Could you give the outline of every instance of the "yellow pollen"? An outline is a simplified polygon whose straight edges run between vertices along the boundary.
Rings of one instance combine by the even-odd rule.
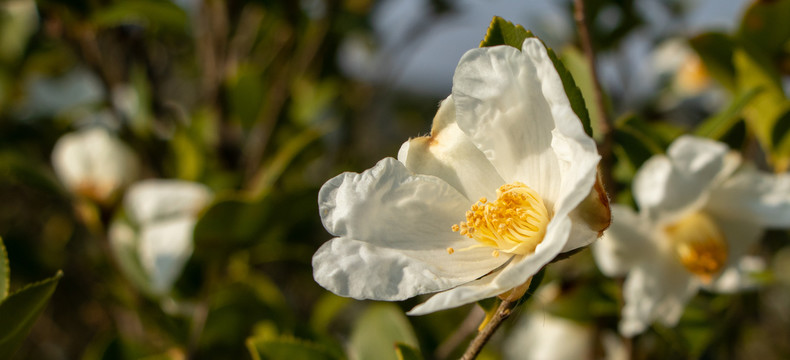
[[[456,251],[451,247],[448,247],[447,250],[448,254],[452,254]]]
[[[687,216],[665,228],[666,233],[672,243],[674,252],[679,260],[688,271],[700,277],[704,282],[708,282],[722,269],[726,262],[728,254],[728,248],[724,236],[713,220],[703,212],[698,212]]]
[[[452,226],[452,230],[470,238],[477,240],[477,244],[458,251],[462,251],[480,247],[490,247],[494,248],[491,256],[498,257],[501,252],[512,254],[525,255],[533,252],[539,243],[543,240],[550,217],[549,213],[541,197],[531,188],[519,181],[501,186],[496,192],[497,196],[496,201],[488,202],[484,196],[466,212],[464,221]]]

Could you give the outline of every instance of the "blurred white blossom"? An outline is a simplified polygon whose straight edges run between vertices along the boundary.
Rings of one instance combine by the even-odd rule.
[[[139,182],[131,186],[124,199],[124,207],[128,221],[119,219],[114,222],[110,230],[110,242],[121,266],[128,276],[139,285],[157,295],[167,294],[172,287],[193,251],[193,231],[199,214],[212,200],[212,192],[204,185],[188,181],[151,179]]]
[[[443,102],[434,120],[431,135],[408,140],[402,147],[396,159],[386,158],[364,173],[344,173],[328,181],[319,192],[320,215],[327,230],[337,237],[324,244],[313,257],[314,278],[320,285],[337,294],[362,299],[401,300],[420,294],[441,292],[409,312],[416,315],[453,307],[502,294],[525,283],[529,278],[559,254],[589,245],[609,223],[608,201],[596,179],[596,169],[599,158],[594,142],[584,131],[568,100],[557,72],[542,43],[536,39],[526,39],[521,50],[505,46],[469,50],[462,58],[455,72],[452,95]]]
[[[137,178],[139,166],[137,157],[130,148],[119,139],[101,127],[95,126],[62,136],[55,144],[52,154],[52,164],[56,174],[60,180],[69,191],[97,202],[105,204],[113,201],[119,191]]]
[[[608,276],[627,276],[624,285],[624,305],[620,330],[624,335],[631,336],[642,333],[655,319],[668,326],[674,326],[682,315],[686,302],[701,288],[719,292],[732,292],[755,285],[748,274],[765,267],[760,259],[746,255],[749,249],[760,237],[765,227],[790,228],[790,174],[770,174],[761,172],[748,164],[743,164],[739,154],[729,151],[725,144],[684,135],[672,144],[665,155],[658,155],[648,160],[637,173],[634,180],[633,194],[639,209],[638,213],[625,206],[613,205],[613,223],[602,239],[594,245],[594,255],[599,268]]]
[[[537,311],[521,318],[511,330],[504,344],[504,360],[566,360],[589,359],[624,360],[629,359],[628,350],[621,338],[616,333],[609,331],[601,332],[600,339],[595,339],[596,332],[592,325],[587,325],[542,311]],[[601,354],[596,353],[596,341],[600,341]]]

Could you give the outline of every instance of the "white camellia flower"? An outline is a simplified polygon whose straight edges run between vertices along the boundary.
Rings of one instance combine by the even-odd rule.
[[[67,189],[74,193],[100,203],[110,203],[119,190],[135,180],[138,174],[138,160],[133,151],[119,139],[100,127],[92,127],[64,135],[55,144],[52,154],[52,163],[56,174]]]
[[[790,174],[774,175],[757,171],[754,167],[742,163],[741,157],[722,143],[683,135],[669,147],[666,155],[658,155],[648,160],[634,177],[633,194],[640,211],[636,213],[627,206],[614,205],[612,210],[614,222],[605,235],[593,246],[596,262],[603,273],[609,276],[627,276],[624,285],[624,306],[619,330],[626,336],[638,335],[657,319],[667,326],[676,326],[688,300],[701,288],[719,292],[732,292],[755,285],[748,274],[763,267],[759,259],[744,255],[767,227],[790,227]]]
[[[177,180],[163,180],[154,179],[139,182],[131,186],[124,199],[124,206],[129,222],[118,220],[113,223],[110,232],[110,241],[122,267],[132,280],[159,295],[168,293],[193,251],[193,231],[199,214],[210,202],[213,196],[210,190],[203,184]]]
[[[596,178],[596,169],[599,159],[594,142],[584,131],[580,120],[572,110],[559,76],[542,43],[535,38],[525,40],[521,50],[506,46],[475,49],[468,52],[460,60],[453,79],[452,95],[443,101],[434,120],[431,135],[408,140],[401,148],[397,159],[385,158],[374,167],[361,173],[344,173],[328,181],[319,192],[320,215],[327,230],[336,237],[323,245],[313,256],[314,279],[322,286],[339,295],[360,299],[401,300],[421,294],[440,292],[412,310],[410,314],[419,315],[453,307],[502,294],[521,285],[558,255],[591,244],[609,224],[608,200]]]

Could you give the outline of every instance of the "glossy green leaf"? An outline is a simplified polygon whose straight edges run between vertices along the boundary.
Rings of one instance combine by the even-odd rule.
[[[189,19],[184,10],[171,1],[149,0],[127,0],[115,2],[110,6],[94,12],[92,19],[93,23],[101,27],[113,27],[133,24],[148,28],[164,28],[170,31],[185,32],[189,30]]]
[[[0,359],[8,359],[19,347],[27,336],[36,320],[45,308],[59,281],[63,274],[59,271],[56,275],[48,279],[28,285],[22,289],[7,296],[0,304]]]
[[[370,305],[355,323],[352,333],[349,346],[349,357],[359,359],[389,359],[396,360],[397,358],[394,348],[397,343],[405,344],[417,348],[419,345],[410,323],[400,308],[391,303],[375,303]]]
[[[249,338],[246,343],[251,355],[253,359],[258,360],[273,359],[271,360],[286,359],[323,360],[330,360],[339,359],[338,356],[328,349],[318,344],[304,340],[283,336],[273,338],[269,336],[255,337]]]
[[[415,348],[409,345],[401,343],[395,343],[395,350],[396,356],[398,360],[422,360],[423,358],[419,351]]]
[[[699,125],[695,131],[696,135],[710,138],[718,140],[722,139],[727,133],[737,122],[741,120],[743,110],[755,96],[759,94],[761,88],[752,88],[745,93],[735,97],[728,106],[728,107],[709,118]]]
[[[735,41],[730,36],[719,33],[704,33],[694,37],[689,40],[690,46],[697,52],[710,75],[725,87],[731,91],[735,91],[736,86],[735,75],[735,66],[733,62],[733,55],[737,45]]]
[[[480,43],[480,47],[485,47],[502,45],[506,45],[521,49],[523,41],[528,38],[537,37],[531,32],[525,29],[520,25],[516,25],[496,15],[492,20],[485,37]],[[548,54],[554,65],[561,79],[565,91],[569,99],[572,108],[581,121],[586,133],[592,136],[592,129],[590,125],[590,117],[581,91],[577,86],[571,74],[566,68],[552,49],[547,47]]]

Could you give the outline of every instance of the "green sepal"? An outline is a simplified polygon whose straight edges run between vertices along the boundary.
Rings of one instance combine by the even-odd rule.
[[[530,38],[535,38],[540,39],[531,32],[525,29],[520,25],[516,25],[500,17],[495,16],[490,24],[485,37],[480,43],[480,47],[487,47],[503,45],[511,46],[520,50],[525,39]],[[590,125],[590,119],[586,104],[580,89],[576,84],[571,74],[566,68],[552,49],[543,44],[546,49],[551,60],[561,79],[565,92],[568,97],[572,109],[580,119],[584,129],[587,134],[592,137],[592,129]]]
[[[530,299],[532,295],[534,295],[538,288],[541,284],[545,276],[546,267],[542,267],[535,275],[533,275],[528,288],[524,294],[518,301],[516,306],[521,305]]]

